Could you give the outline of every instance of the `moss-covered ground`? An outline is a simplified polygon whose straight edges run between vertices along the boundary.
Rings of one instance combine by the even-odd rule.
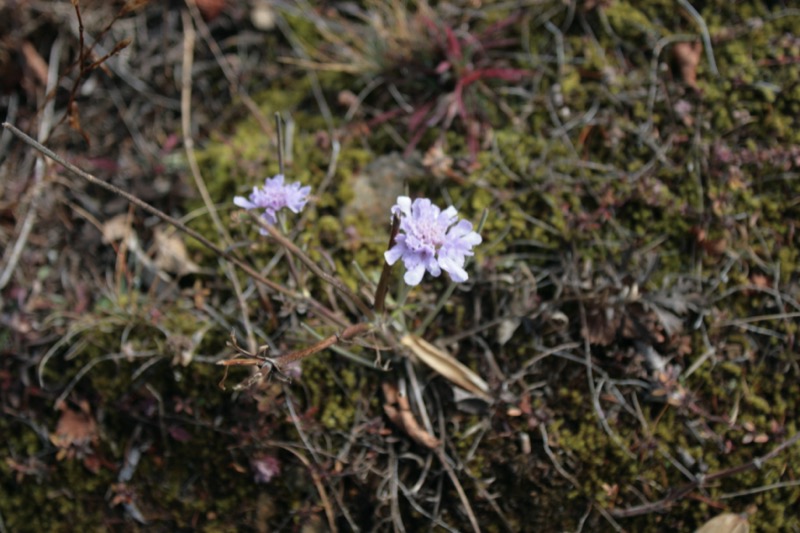
[[[412,3],[365,2],[273,5],[277,26],[269,28],[246,7],[229,5],[220,14],[198,0],[202,13],[150,2],[113,21],[111,7],[82,6],[88,29],[107,44],[131,37],[128,55],[111,71],[79,75],[79,85],[100,84],[93,94],[68,95],[80,43],[66,32],[63,86],[54,101],[57,109],[80,108],[89,146],[73,121],[65,121],[50,139],[67,158],[174,215],[282,285],[317,300],[351,323],[365,317],[267,238],[231,202],[279,171],[273,114],[284,115],[289,149],[283,173],[314,191],[302,215],[288,217],[287,232],[306,254],[355,292],[370,296],[379,277],[389,232],[388,208],[403,191],[457,207],[460,216],[485,225],[465,283],[432,315],[449,286],[447,277],[429,278],[402,297],[401,266],[395,266],[384,336],[368,335],[303,360],[291,384],[263,380],[237,391],[254,369],[232,366],[221,388],[230,330],[279,354],[302,348],[338,329],[304,303],[266,290],[193,239],[182,241],[194,266],[180,275],[164,266],[153,233],[162,223],[55,167],[47,167],[45,192],[35,191],[33,163],[31,149],[15,143],[3,161],[2,245],[12,249],[27,209],[37,210],[36,225],[16,272],[2,290],[0,393],[4,450],[0,470],[0,531],[151,530],[363,531],[472,530],[474,519],[483,531],[692,531],[723,511],[740,514],[754,532],[800,531],[800,447],[797,443],[800,389],[800,227],[800,11],[781,1],[587,1]],[[452,383],[392,343],[406,329],[438,345],[482,377],[493,401],[464,399]],[[198,28],[192,109],[198,169],[231,239],[219,234],[192,177],[191,154],[181,149],[180,94],[186,23]],[[384,406],[386,386],[407,389],[414,417],[442,442],[438,450],[428,449],[391,421]],[[65,3],[38,26],[8,33],[47,54],[55,43],[47,28],[65,32],[76,13]],[[46,99],[20,77],[21,123],[33,131]],[[103,240],[99,229],[124,214],[126,235]],[[31,14],[6,6],[9,15],[33,25]],[[159,99],[132,80],[146,77]],[[11,39],[0,48],[24,56]]]

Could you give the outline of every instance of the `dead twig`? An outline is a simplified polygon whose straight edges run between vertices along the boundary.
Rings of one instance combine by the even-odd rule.
[[[368,323],[360,323],[345,328],[342,332],[332,335],[309,347],[291,352],[277,357],[267,357],[268,346],[262,346],[255,352],[250,352],[240,347],[236,341],[235,334],[231,331],[231,340],[227,343],[237,351],[234,357],[217,362],[216,365],[226,366],[226,371],[220,383],[220,387],[224,390],[224,382],[227,376],[227,368],[231,366],[259,366],[259,374],[247,381],[245,385],[237,388],[245,388],[255,383],[261,378],[268,378],[274,375],[283,382],[291,382],[284,372],[285,365],[305,358],[320,352],[341,342],[351,340],[368,332],[373,327]]]
[[[328,522],[329,531],[335,533],[338,531],[332,506],[323,483],[320,475],[305,456],[301,453],[288,446],[279,446],[283,449],[289,452],[299,459],[306,467],[311,476],[320,498],[323,507],[325,511]]]
[[[207,248],[238,267],[254,279],[276,292],[306,304],[330,321],[341,326],[349,326],[348,322],[343,318],[310,296],[305,296],[270,280],[262,275],[251,266],[214,244],[198,232],[188,227],[180,221],[161,211],[135,196],[84,171],[65,160],[9,123],[3,123],[3,127],[9,130],[22,141],[61,165],[73,174],[124,198],[133,204],[164,221],[170,224],[199,242]]]
[[[34,172],[34,183],[27,205],[28,210],[20,227],[19,233],[14,245],[6,250],[4,266],[0,276],[0,290],[6,286],[15,270],[36,221],[38,207],[44,187],[44,181],[46,165],[42,159],[37,159]],[[58,68],[63,44],[63,40],[59,34],[55,40],[50,50],[47,80],[45,91],[45,96],[55,89],[58,76]],[[50,134],[55,109],[55,99],[48,99],[44,107],[38,133],[38,140],[45,143]]]
[[[449,459],[441,447],[435,450],[435,452],[447,474],[454,486],[469,520],[474,532],[479,533],[481,530],[476,516],[475,515],[468,498],[453,468],[449,463]]]

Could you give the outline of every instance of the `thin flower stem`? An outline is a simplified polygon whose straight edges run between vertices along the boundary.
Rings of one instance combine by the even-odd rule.
[[[181,92],[181,125],[187,161],[197,188],[202,198],[207,211],[223,242],[230,246],[232,240],[227,228],[223,225],[218,212],[212,200],[205,182],[202,176],[195,152],[195,147],[191,125],[192,76],[195,44],[195,32],[191,17],[187,10],[181,10],[181,16],[184,36],[183,45],[183,58]],[[232,264],[228,262],[223,267],[231,283],[241,310],[242,321],[250,347],[254,347],[256,343],[252,325],[247,312],[247,303],[242,293],[241,287]]]
[[[275,119],[277,135],[277,148],[278,162],[279,172],[282,176],[284,173],[284,156],[283,151],[284,147],[283,142],[283,138],[282,121],[279,112],[275,112]]]
[[[311,258],[273,226],[268,223],[255,213],[248,211],[248,215],[283,247],[296,257],[312,271],[316,275],[324,281],[330,284],[354,304],[371,321],[374,317],[374,312],[366,303],[339,280],[322,270]]]
[[[374,304],[375,313],[381,314],[384,310],[385,300],[388,289],[388,285],[392,266],[387,263],[389,262],[384,261],[384,265],[375,295]],[[389,242],[387,250],[390,250],[395,244],[396,237],[398,233],[400,224],[400,219],[399,215],[395,215],[393,219]]]
[[[401,325],[401,331],[406,332],[407,330],[403,308],[412,287],[403,282],[401,282],[394,313],[393,316]]]
[[[301,279],[295,263],[294,259],[292,255],[287,253],[285,255],[287,263],[289,268],[290,274],[294,280],[296,287],[301,287]],[[286,218],[284,213],[276,213],[276,217],[281,229],[285,235],[289,234],[287,227]]]
[[[360,265],[356,260],[352,260],[350,264],[355,269],[356,273],[361,280],[364,284],[364,288],[367,288],[374,285],[374,284],[360,266]]]
[[[266,278],[251,266],[214,244],[199,233],[184,224],[133,195],[84,171],[68,162],[9,123],[3,122],[3,126],[28,145],[59,164],[75,175],[124,198],[136,206],[168,223],[196,240],[210,250],[237,266],[252,278],[276,292],[301,302],[305,302],[317,312],[332,322],[342,326],[347,326],[348,322],[333,311],[314,299],[282,286]]]
[[[456,283],[451,281],[445,291],[440,297],[436,305],[428,314],[415,331],[415,335],[422,335],[436,317],[452,295],[457,285]]]

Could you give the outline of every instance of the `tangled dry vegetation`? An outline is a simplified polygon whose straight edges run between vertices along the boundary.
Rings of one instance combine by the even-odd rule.
[[[800,459],[798,439],[800,276],[797,229],[800,214],[800,11],[781,1],[614,0],[420,3],[189,0],[185,3],[13,0],[0,6],[0,109],[5,121],[56,152],[66,162],[154,207],[147,210],[45,157],[5,127],[0,138],[0,405],[4,448],[0,471],[0,531],[103,529],[145,530],[372,531],[667,531],[799,531]],[[345,329],[374,314],[354,302],[373,301],[389,233],[388,208],[404,191],[458,207],[460,215],[477,223],[486,212],[468,284],[453,286],[443,277],[403,292],[396,267],[379,330]],[[313,188],[313,199],[286,234],[263,237],[231,201],[283,165],[288,176]],[[327,349],[281,370],[291,382],[268,378],[267,355],[295,354],[317,343]],[[275,112],[286,122],[280,166]],[[179,226],[209,240],[210,247],[174,227]]]

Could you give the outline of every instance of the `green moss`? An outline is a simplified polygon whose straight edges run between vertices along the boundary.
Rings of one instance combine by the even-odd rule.
[[[799,55],[797,43],[783,36],[800,34],[797,17],[775,16],[767,2],[708,2],[697,6],[709,28],[720,77],[714,76],[704,53],[698,69],[699,94],[688,89],[674,65],[671,44],[658,57],[669,68],[652,71],[654,46],[665,36],[699,32],[695,19],[667,0],[639,3],[621,0],[579,14],[570,25],[563,1],[531,8],[525,53],[511,58],[537,74],[504,100],[521,120],[513,124],[493,108],[487,110],[496,151],[480,152],[472,174],[459,163],[467,154],[462,130],[430,131],[419,147],[443,140],[460,180],[430,179],[424,169],[408,183],[412,194],[455,203],[463,216],[476,222],[484,208],[490,211],[474,261],[481,273],[469,294],[456,293],[427,334],[480,331],[488,319],[526,311],[517,334],[500,347],[489,332],[479,347],[468,337],[457,341],[473,369],[487,371],[483,360],[472,353],[490,353],[507,377],[546,348],[580,341],[580,309],[616,295],[590,293],[606,279],[636,279],[648,302],[679,302],[689,309],[681,315],[690,347],[679,352],[669,339],[648,341],[676,368],[687,369],[711,344],[717,351],[689,377],[679,376],[686,403],[665,406],[652,393],[653,373],[635,361],[637,349],[627,336],[590,350],[607,429],[600,423],[583,364],[553,355],[531,367],[525,377],[503,383],[496,372],[485,372],[510,404],[530,394],[530,413],[512,417],[498,403],[489,414],[469,415],[452,406],[448,384],[420,371],[425,392],[444,418],[446,448],[482,524],[496,524],[496,511],[474,487],[492,480],[487,490],[515,529],[577,530],[576,509],[617,509],[663,498],[689,480],[672,461],[694,474],[736,467],[764,454],[796,431],[800,387],[796,378],[796,321],[776,317],[797,300],[798,253],[793,219],[800,188],[791,146],[800,142],[800,73],[778,61]],[[440,472],[421,474],[411,457],[428,457],[382,417],[378,376],[327,352],[304,361],[302,377],[290,388],[296,419],[288,415],[282,387],[271,383],[237,395],[218,390],[219,367],[197,363],[174,368],[167,353],[170,336],[191,336],[208,324],[196,307],[165,294],[155,298],[128,288],[102,299],[66,332],[65,345],[42,367],[46,385],[56,390],[104,356],[125,351],[157,354],[151,367],[124,356],[97,364],[78,381],[68,402],[88,401],[103,433],[92,449],[104,459],[99,474],[91,474],[79,459],[54,460],[56,450],[32,428],[54,429],[59,421],[50,389],[14,393],[42,416],[29,425],[17,419],[1,418],[0,429],[16,462],[39,458],[46,466],[41,478],[29,473],[19,482],[12,462],[0,462],[0,507],[8,530],[82,529],[127,520],[121,507],[110,509],[107,494],[131,444],[151,443],[130,484],[142,509],[167,529],[231,530],[255,527],[262,489],[253,482],[248,460],[266,449],[278,455],[287,473],[267,488],[280,506],[294,515],[279,520],[298,529],[317,496],[300,462],[270,445],[281,442],[302,454],[307,441],[322,448],[314,471],[346,502],[369,502],[366,522],[390,516],[372,499],[383,481],[389,445],[403,458],[396,471],[407,487],[425,478],[420,495],[439,493]],[[289,68],[254,98],[263,114],[291,113],[296,127],[287,175],[315,188],[296,242],[357,290],[362,283],[350,265],[354,260],[374,279],[380,269],[387,231],[360,212],[341,213],[356,194],[352,181],[376,156],[397,148],[384,127],[359,137],[334,103],[333,114],[342,145],[328,189],[319,191],[332,157],[319,132],[329,130],[312,97],[309,78]],[[737,513],[756,505],[751,523],[759,532],[798,529],[800,522],[784,510],[800,496],[799,487],[784,487],[723,500],[721,496],[795,479],[800,471],[800,450],[794,445],[763,466],[720,479],[703,490],[704,504],[685,496],[665,510],[619,521],[627,531],[694,530],[724,503]],[[278,171],[273,138],[251,116],[216,131],[198,152],[203,177],[214,201],[222,205]],[[266,331],[283,350],[310,342],[295,319],[315,321],[275,297],[269,311],[254,297],[246,310],[259,333],[276,319],[280,328]],[[231,229],[240,252],[260,268],[271,262],[277,248],[246,221]],[[369,81],[342,73],[318,73],[329,103],[344,89],[360,92]],[[326,46],[313,19],[286,14],[298,39],[310,48]],[[440,514],[457,529],[468,529],[457,495],[444,489]],[[427,313],[436,294],[416,291],[405,309],[411,323]],[[229,332],[215,327],[209,331],[197,353],[221,354]],[[542,29],[545,13],[560,31],[567,61],[557,68],[553,61],[554,35]],[[578,485],[562,476],[538,439],[540,423],[546,427],[553,456]],[[558,126],[548,106],[556,83],[565,99]],[[206,303],[226,310],[227,282],[215,286]],[[355,449],[340,472],[328,464],[347,445]],[[190,241],[198,262],[218,269],[216,258]],[[554,309],[565,313],[570,323],[559,330],[544,317]],[[461,438],[478,422],[492,426],[481,438]],[[769,442],[743,444],[751,423]],[[208,216],[190,222],[206,235],[216,235]],[[605,530],[608,525],[593,511],[584,530]],[[320,281],[311,278],[300,290],[326,296]],[[269,273],[276,280],[291,279],[283,261]],[[414,509],[403,508],[404,518],[431,527]],[[247,378],[249,369],[232,369],[228,384]],[[531,454],[521,454],[518,442],[523,434],[531,438]],[[763,275],[769,290],[755,290],[756,275]],[[680,101],[692,107],[686,118],[677,115]],[[4,347],[17,335],[1,331]],[[724,251],[710,249],[714,240],[725,242]],[[229,210],[221,209],[224,223],[232,223]],[[486,16],[502,20],[499,7]],[[612,383],[623,397],[608,394]],[[760,16],[761,28],[747,21]]]

